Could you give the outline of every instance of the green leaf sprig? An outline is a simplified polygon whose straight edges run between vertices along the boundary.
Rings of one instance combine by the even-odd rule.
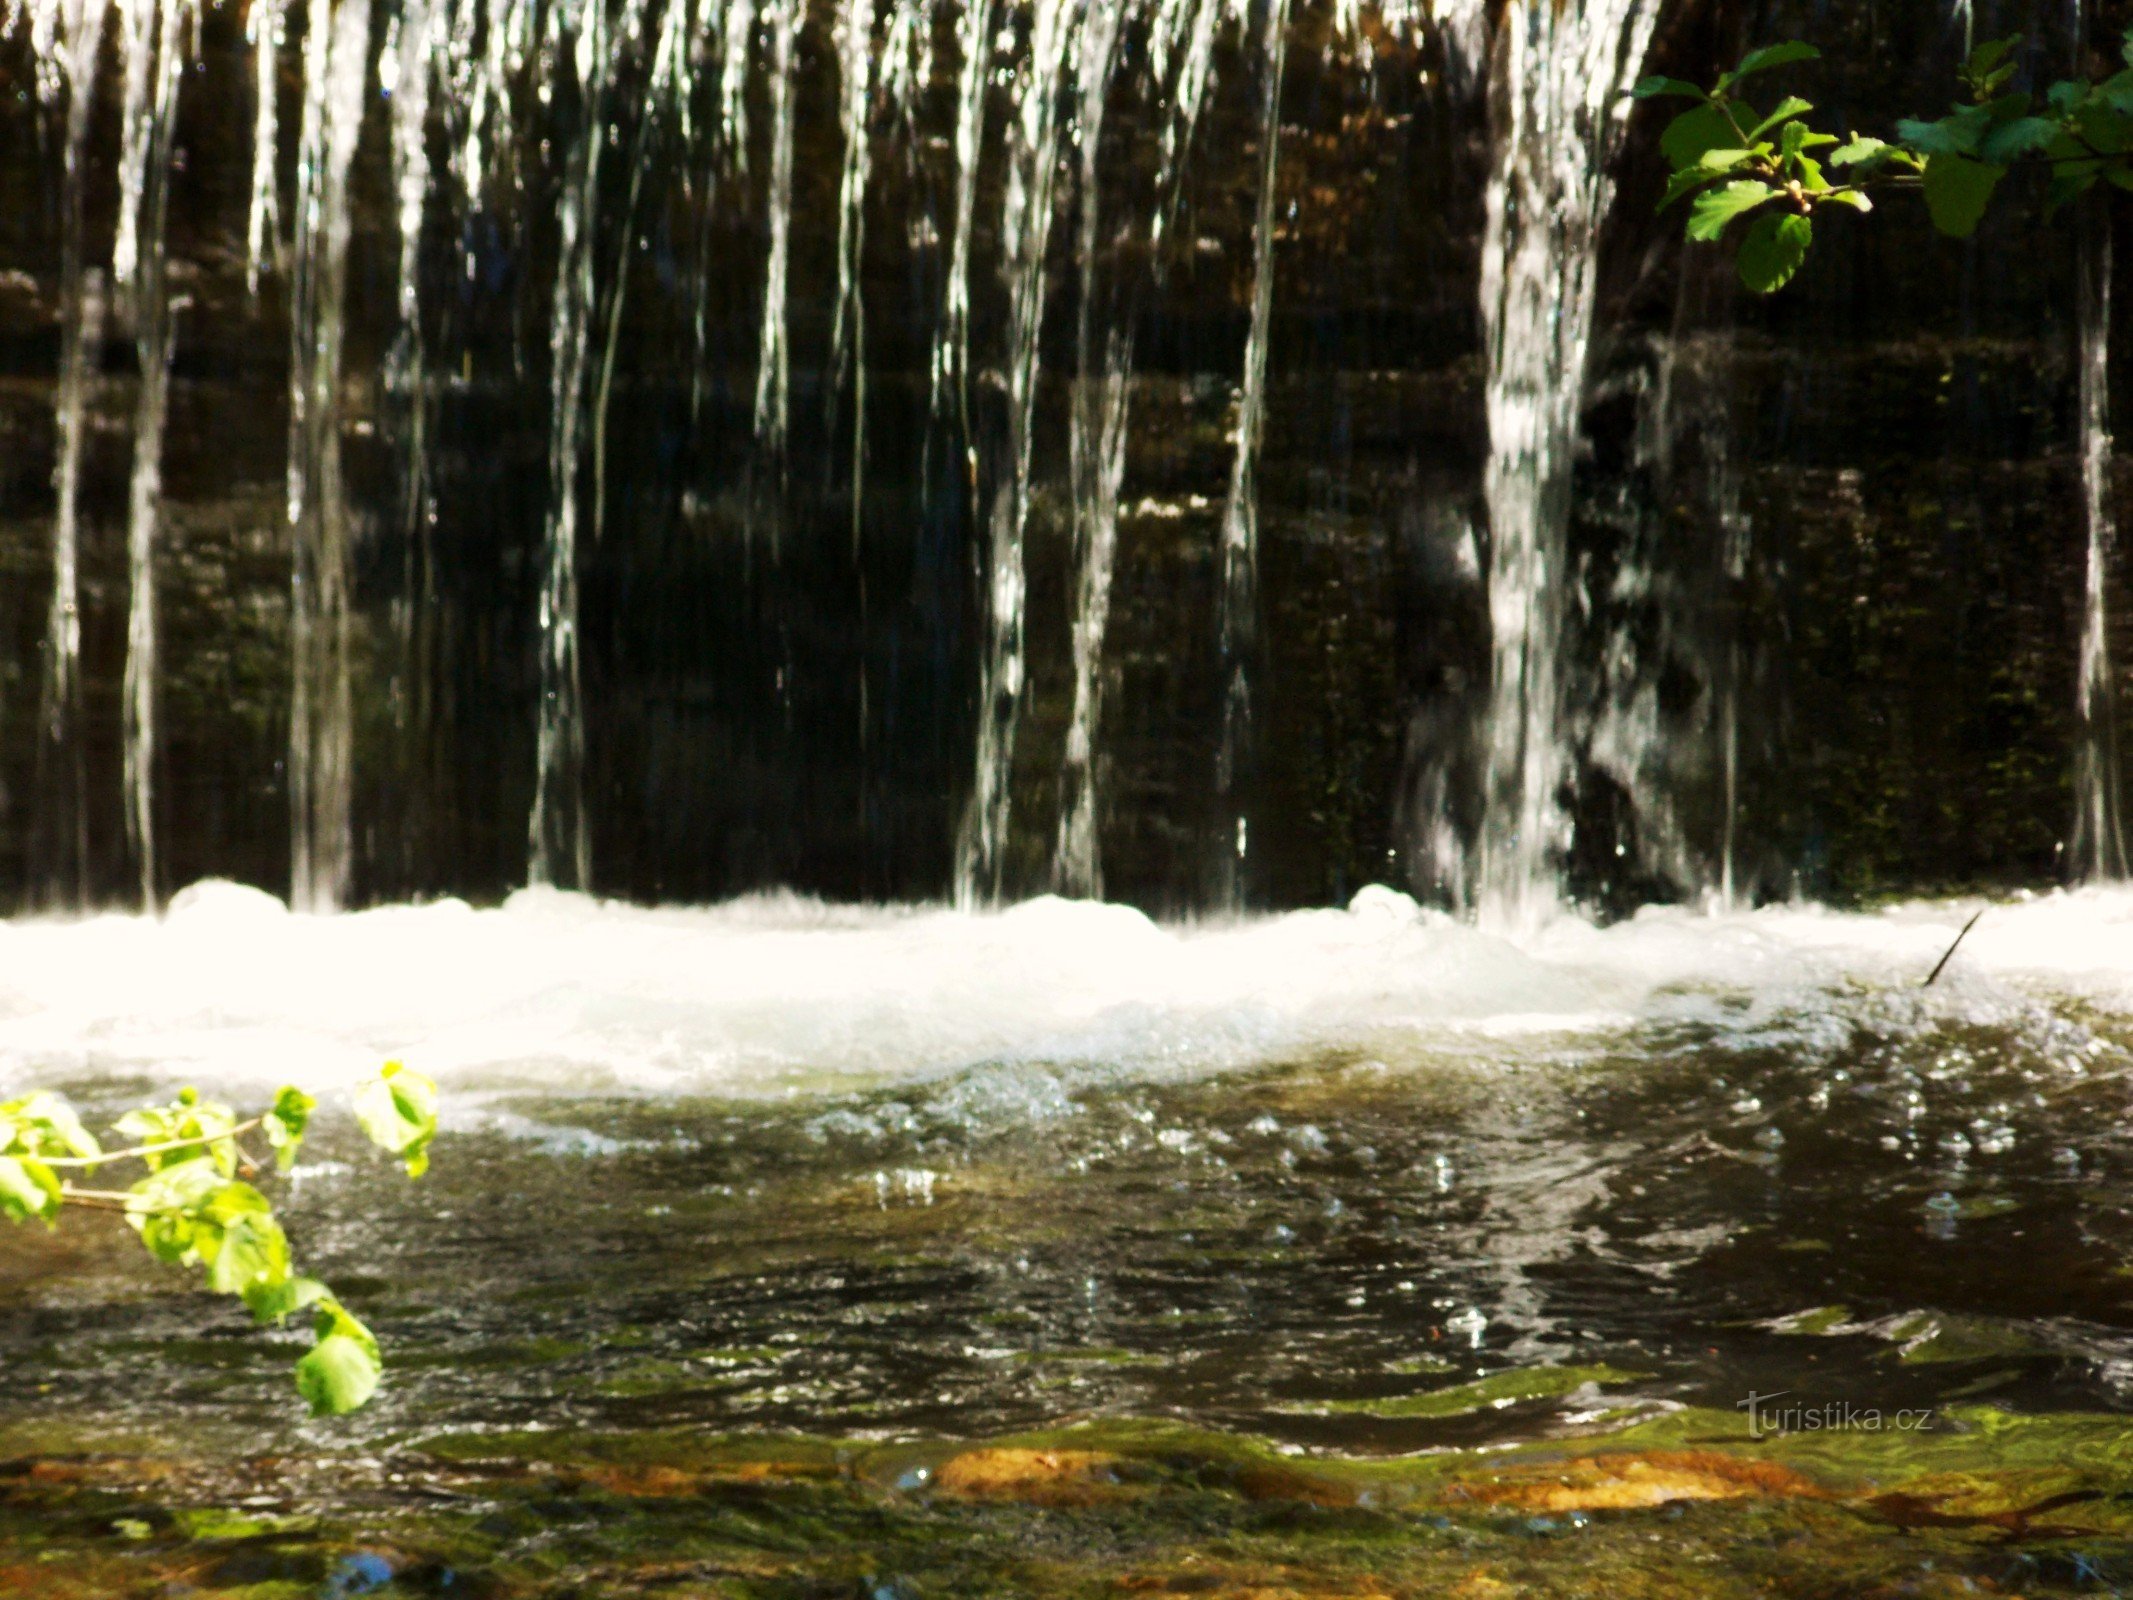
[[[1670,120],[1659,143],[1673,170],[1659,209],[1689,201],[1685,237],[1704,244],[1731,240],[1738,274],[1752,292],[1771,294],[1793,280],[1810,253],[1818,214],[1830,206],[1871,212],[1873,188],[1918,188],[1935,229],[1952,238],[1973,234],[2011,167],[2027,161],[2049,171],[2048,210],[2054,211],[2102,181],[2133,190],[2133,28],[2120,50],[2126,67],[2101,81],[2061,81],[2040,97],[2015,87],[2020,34],[1978,45],[1957,72],[1968,97],[1937,120],[1899,120],[1893,140],[1821,131],[1811,125],[1812,102],[1789,95],[1764,112],[1740,92],[1745,80],[1774,68],[1820,58],[1815,46],[1796,41],[1755,49],[1707,88],[1676,78],[1648,77],[1630,91],[1638,99],[1682,98],[1696,102]]]
[[[359,1408],[374,1395],[382,1375],[381,1353],[373,1333],[319,1281],[295,1272],[288,1240],[265,1194],[246,1180],[264,1170],[245,1142],[255,1132],[265,1143],[276,1171],[292,1169],[317,1103],[301,1089],[284,1087],[267,1110],[247,1120],[187,1087],[169,1104],[130,1110],[111,1129],[126,1145],[107,1151],[63,1098],[43,1091],[0,1104],[0,1218],[51,1223],[68,1206],[119,1213],[154,1257],[173,1266],[201,1268],[208,1289],[241,1298],[258,1324],[278,1324],[303,1311],[312,1316],[314,1344],[295,1369],[296,1389],[316,1415],[341,1415]],[[354,1093],[356,1118],[370,1140],[402,1162],[411,1178],[423,1175],[436,1131],[436,1090],[432,1081],[392,1060]],[[145,1174],[125,1189],[84,1188],[74,1180],[121,1161],[139,1164]]]

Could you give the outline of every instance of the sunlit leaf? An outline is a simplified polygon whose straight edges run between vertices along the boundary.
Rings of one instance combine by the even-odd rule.
[[[0,1215],[17,1222],[34,1218],[49,1219],[56,1214],[61,1204],[62,1190],[56,1175],[43,1162],[28,1156],[0,1156]]]
[[[436,1090],[432,1081],[407,1069],[399,1061],[387,1061],[379,1077],[362,1086],[355,1095],[354,1110],[364,1133],[379,1147],[400,1158],[411,1177],[420,1177],[427,1167],[427,1150],[436,1133]]]
[[[1799,41],[1790,41],[1751,51],[1732,72],[1721,77],[1721,85],[1728,86],[1751,75],[1796,62],[1818,59],[1821,53],[1815,46]]]
[[[1736,263],[1742,282],[1759,295],[1772,293],[1788,284],[1802,265],[1812,242],[1812,225],[1809,217],[1791,213],[1768,212],[1756,218],[1743,237]]]
[[[287,1172],[294,1164],[316,1103],[313,1097],[294,1087],[285,1087],[279,1092],[273,1107],[262,1117],[262,1130],[270,1146],[275,1151],[278,1170]]]
[[[1749,142],[1753,141],[1772,129],[1798,118],[1813,109],[1812,104],[1804,99],[1796,96],[1789,96],[1753,127],[1749,131]]]
[[[289,1274],[276,1283],[256,1282],[241,1291],[246,1305],[259,1323],[280,1322],[295,1313],[330,1297],[325,1285],[313,1278]]]
[[[1767,202],[1779,192],[1770,185],[1757,181],[1735,181],[1704,192],[1694,202],[1687,225],[1687,236],[1692,240],[1708,241],[1717,239],[1732,220]]]
[[[377,1389],[382,1367],[377,1344],[369,1329],[329,1295],[315,1301],[315,1346],[297,1365],[297,1387],[316,1415],[339,1415],[360,1408]]]
[[[379,1384],[381,1365],[376,1353],[343,1333],[328,1333],[296,1364],[296,1388],[316,1416],[342,1415],[360,1408],[373,1396]]]

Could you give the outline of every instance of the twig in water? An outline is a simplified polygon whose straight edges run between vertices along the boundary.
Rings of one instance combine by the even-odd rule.
[[[1984,914],[1986,907],[1980,907],[1963,926],[1951,944],[1924,981],[1921,987],[1930,987],[1940,975],[1967,935]]]

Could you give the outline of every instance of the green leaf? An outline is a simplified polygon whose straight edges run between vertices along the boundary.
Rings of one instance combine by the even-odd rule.
[[[2026,116],[2005,122],[1989,131],[1980,142],[1979,154],[1987,162],[2004,165],[2024,155],[2045,149],[2059,136],[2060,128],[2056,122],[2042,117]]]
[[[296,1366],[296,1385],[315,1415],[341,1415],[366,1404],[378,1386],[382,1365],[377,1344],[369,1329],[329,1295],[315,1300],[315,1347]]]
[[[2023,35],[2016,34],[2004,38],[1987,42],[1976,46],[1962,69],[1962,75],[1966,78],[1975,79],[1988,75],[2000,67],[2023,41]]]
[[[1834,136],[1818,133],[1805,124],[1796,121],[1786,125],[1782,133],[1781,158],[1788,163],[1804,161],[1804,152],[1811,149],[1820,149],[1838,142]]]
[[[193,1207],[193,1250],[207,1267],[208,1283],[215,1292],[243,1294],[256,1284],[274,1285],[289,1277],[289,1250],[285,1235],[273,1218],[267,1198],[248,1184],[232,1182],[213,1190]]]
[[[98,1141],[84,1127],[75,1111],[64,1099],[46,1092],[39,1092],[0,1106],[0,1127],[7,1135],[0,1138],[0,1149],[18,1148],[22,1153],[50,1158],[70,1157],[93,1160],[102,1154]]]
[[[382,1366],[376,1354],[354,1339],[340,1333],[330,1333],[320,1338],[311,1351],[297,1363],[296,1386],[315,1416],[342,1415],[360,1408],[372,1397],[378,1386]]]
[[[1925,155],[1949,154],[1974,155],[1983,136],[1993,121],[1988,107],[1973,106],[1959,110],[1933,123],[1909,118],[1898,122],[1897,130],[1900,140]]]
[[[256,1282],[242,1291],[244,1301],[258,1323],[281,1322],[292,1314],[330,1298],[325,1285],[313,1278],[288,1274],[278,1283]]]
[[[1778,191],[1768,184],[1758,181],[1735,181],[1701,193],[1692,207],[1686,231],[1691,240],[1710,241],[1719,238],[1729,222],[1774,198]]]
[[[1804,114],[1813,109],[1811,103],[1797,96],[1789,96],[1750,130],[1747,140],[1751,143],[1765,133]]]
[[[35,1218],[49,1220],[56,1215],[62,1202],[62,1187],[52,1170],[41,1161],[30,1157],[0,1157],[0,1215],[17,1222]]]
[[[2098,180],[2098,174],[2094,169],[2078,173],[2061,172],[2055,175],[2047,191],[2046,216],[2052,216],[2060,209],[2094,186]]]
[[[2105,154],[2122,153],[2133,147],[2133,117],[2093,98],[2079,109],[2074,119],[2081,138],[2092,150]]]
[[[219,1234],[221,1221],[203,1216],[210,1196],[226,1186],[212,1161],[197,1158],[160,1167],[128,1189],[127,1220],[154,1256],[170,1265],[190,1265],[204,1258],[200,1247]]]
[[[1713,149],[1736,147],[1741,143],[1739,131],[1722,111],[1712,105],[1700,105],[1684,112],[1674,118],[1660,137],[1660,149],[1676,170],[1694,167],[1706,152]]]
[[[1791,41],[1751,51],[1733,71],[1720,79],[1720,87],[1727,87],[1753,74],[1801,61],[1819,59],[1821,52],[1815,47],[1800,41]]]
[[[1706,91],[1697,85],[1683,80],[1660,76],[1653,76],[1640,80],[1630,92],[1633,97],[1641,100],[1662,97],[1681,97],[1703,100],[1708,98]]]
[[[294,1165],[316,1102],[313,1097],[294,1087],[285,1087],[279,1092],[272,1108],[262,1119],[262,1128],[269,1145],[275,1150],[277,1169],[286,1173]]]
[[[362,1086],[355,1096],[355,1113],[364,1132],[376,1145],[401,1159],[410,1177],[420,1177],[428,1166],[427,1150],[436,1133],[436,1090],[430,1079],[408,1070],[398,1061],[387,1061],[378,1078]]]
[[[1863,213],[1873,211],[1873,203],[1867,194],[1857,189],[1839,189],[1830,191],[1823,197],[1827,203],[1841,204]]]
[[[1892,148],[1885,142],[1873,137],[1856,136],[1832,152],[1828,158],[1831,164],[1847,166],[1861,165],[1886,159]]]
[[[1973,233],[2006,169],[1959,155],[1935,154],[1927,163],[1924,178],[1924,197],[1935,228],[1951,237],[1968,237]]]
[[[2133,26],[2129,26],[2122,39],[2121,54],[2129,66],[2133,66]]]
[[[1756,294],[1770,294],[1785,286],[1799,270],[1812,242],[1812,224],[1808,217],[1790,213],[1767,212],[1756,218],[1743,237],[1736,264],[1743,283]]]

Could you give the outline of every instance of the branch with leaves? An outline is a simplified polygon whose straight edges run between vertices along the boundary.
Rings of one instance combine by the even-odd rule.
[[[284,1174],[293,1167],[317,1102],[298,1088],[284,1087],[267,1110],[246,1120],[188,1087],[170,1104],[131,1110],[112,1127],[124,1146],[106,1150],[65,1100],[45,1091],[0,1104],[0,1217],[53,1224],[66,1207],[118,1213],[156,1258],[171,1265],[202,1268],[208,1289],[240,1297],[259,1324],[280,1324],[299,1312],[311,1313],[315,1343],[295,1368],[296,1387],[316,1415],[347,1414],[366,1403],[378,1387],[383,1364],[376,1338],[320,1281],[295,1272],[288,1240],[263,1192],[248,1181],[271,1165]],[[422,1176],[436,1131],[436,1091],[432,1081],[388,1060],[377,1077],[360,1086],[353,1097],[354,1115],[370,1140],[402,1162],[410,1178]],[[117,1163],[139,1164],[146,1174],[122,1190],[77,1182]]]
[[[1773,293],[1795,277],[1812,245],[1817,217],[1831,207],[1871,212],[1873,189],[1910,188],[1920,191],[1935,229],[1953,238],[1973,234],[2003,179],[2017,164],[2039,167],[2049,175],[2048,212],[2103,182],[2133,190],[2133,29],[2121,47],[2126,69],[2100,81],[2054,82],[2042,97],[2013,87],[2020,35],[1986,43],[1972,52],[1957,74],[1969,96],[1940,119],[1898,121],[1893,140],[1825,131],[1812,125],[1813,103],[1788,95],[1764,112],[1743,94],[1743,83],[1761,72],[1820,58],[1815,46],[1795,41],[1754,50],[1708,89],[1674,77],[1647,77],[1630,92],[1639,99],[1680,98],[1697,102],[1670,121],[1659,142],[1674,171],[1659,209],[1689,200],[1686,237],[1696,242],[1731,242],[1741,280],[1756,293]]]

